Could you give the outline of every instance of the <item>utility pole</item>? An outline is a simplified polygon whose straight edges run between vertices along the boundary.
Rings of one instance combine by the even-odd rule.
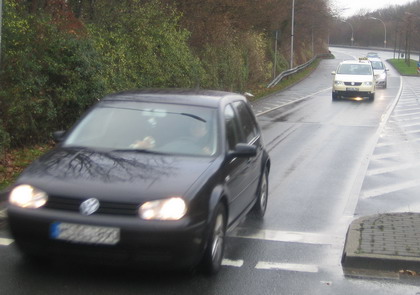
[[[291,41],[291,57],[290,66],[291,70],[293,68],[294,52],[294,27],[295,9],[295,0],[293,0],[292,3],[292,18]]]
[[[280,31],[276,30],[275,33],[275,44],[274,55],[274,59],[273,76],[273,80],[276,76],[277,59],[277,48],[278,44],[277,46],[278,40],[278,32]]]
[[[351,42],[351,46],[353,47],[354,41],[354,29],[351,23],[343,20],[340,20],[341,22],[349,24],[349,25],[351,29],[351,40],[350,38]]]
[[[387,48],[387,30],[386,25],[384,21],[378,18],[374,17],[369,17],[369,19],[377,20],[381,22],[383,24],[384,28],[384,48]]]

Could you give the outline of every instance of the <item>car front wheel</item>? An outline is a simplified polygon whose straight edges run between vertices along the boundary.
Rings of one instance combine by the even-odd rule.
[[[212,221],[210,235],[204,255],[201,264],[204,273],[209,274],[214,274],[218,272],[221,266],[222,261],[224,252],[225,241],[226,225],[226,221],[227,219],[225,206],[221,203],[219,203],[215,210],[215,214]]]

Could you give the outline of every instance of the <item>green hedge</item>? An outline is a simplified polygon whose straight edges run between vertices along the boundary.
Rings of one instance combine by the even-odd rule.
[[[1,88],[0,93],[1,116],[3,120],[2,129],[9,134],[12,146],[20,146],[48,141],[48,135],[51,131],[68,127],[85,109],[104,93],[104,82],[100,74],[99,56],[90,39],[60,30],[47,15],[36,16],[30,15],[15,1],[6,1],[3,30],[2,67],[0,75]]]
[[[238,32],[228,27],[222,39],[216,44],[204,44],[199,48],[192,49],[189,44],[190,32],[179,26],[181,15],[175,9],[156,0],[144,1],[140,0],[102,1],[96,3],[95,18],[83,24],[68,10],[60,10],[64,5],[30,13],[21,0],[9,0],[4,2],[0,79],[0,154],[10,147],[17,147],[48,142],[53,131],[68,128],[85,110],[106,93],[135,88],[158,87],[196,87],[237,91],[244,91],[248,86],[270,79],[272,67],[266,56],[268,50],[267,39],[262,33]]]

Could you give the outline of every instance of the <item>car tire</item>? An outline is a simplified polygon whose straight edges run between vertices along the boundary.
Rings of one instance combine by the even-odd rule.
[[[370,101],[374,101],[375,95],[375,93],[373,93],[369,95],[369,99]]]
[[[333,101],[337,101],[338,99],[338,95],[336,93],[332,93],[332,99]]]
[[[213,219],[211,223],[211,228],[206,248],[200,265],[203,272],[208,275],[212,275],[216,273],[220,270],[223,257],[224,253],[226,228],[227,215],[225,206],[220,202],[215,209],[215,213]]]
[[[254,215],[259,218],[263,218],[265,214],[267,206],[268,198],[268,172],[267,168],[264,168],[263,175],[262,173],[257,193],[257,199],[255,204],[252,210],[253,215]]]

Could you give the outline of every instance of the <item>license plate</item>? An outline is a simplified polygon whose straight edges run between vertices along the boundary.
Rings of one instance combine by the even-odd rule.
[[[50,227],[50,237],[54,239],[67,241],[71,242],[82,243],[95,244],[114,245],[119,242],[120,238],[120,229],[115,227],[109,227],[95,226],[75,224],[70,223],[58,222],[53,222]]]
[[[349,87],[345,89],[347,90],[345,91],[358,91],[358,88],[351,87]]]

